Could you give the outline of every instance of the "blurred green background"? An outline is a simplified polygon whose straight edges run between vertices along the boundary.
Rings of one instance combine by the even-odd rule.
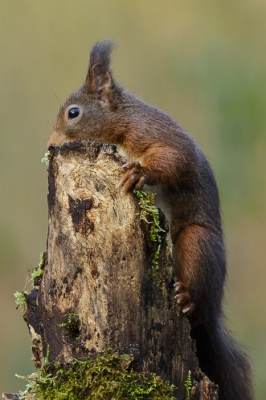
[[[57,97],[61,104],[70,92],[81,85],[85,77],[90,47],[98,38],[109,37],[116,38],[119,44],[113,58],[113,70],[117,79],[131,91],[170,114],[195,137],[207,155],[214,169],[220,190],[228,254],[228,277],[225,306],[229,326],[251,354],[255,370],[257,399],[266,399],[266,315],[264,303],[266,299],[266,241],[266,45],[266,2],[262,0],[207,1],[147,0],[53,0],[40,1],[20,0],[0,0],[0,90],[1,96],[0,119],[1,123],[0,168],[1,211],[0,220],[0,269],[1,279],[0,302],[0,358],[1,362],[0,391],[16,391],[25,389],[25,382],[14,377],[15,373],[25,375],[33,372],[30,338],[21,314],[15,307],[13,293],[24,288],[27,269],[38,265],[40,252],[45,250],[47,230],[47,169],[40,161],[46,150],[46,142],[59,107]]]

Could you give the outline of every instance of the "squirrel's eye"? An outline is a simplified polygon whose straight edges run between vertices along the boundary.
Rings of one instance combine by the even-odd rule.
[[[79,116],[80,113],[80,109],[77,107],[73,107],[69,109],[68,113],[68,117],[69,119],[73,119]]]

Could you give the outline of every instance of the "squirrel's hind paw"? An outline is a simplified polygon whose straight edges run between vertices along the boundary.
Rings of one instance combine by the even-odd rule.
[[[187,314],[188,315],[192,313],[195,309],[195,304],[191,301],[191,297],[187,287],[184,283],[180,281],[176,281],[174,284],[174,287],[177,293],[175,297],[176,300],[177,298],[177,303],[181,305],[182,307],[182,312]]]

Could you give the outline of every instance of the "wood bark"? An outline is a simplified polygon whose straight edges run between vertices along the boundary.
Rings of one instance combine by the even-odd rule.
[[[217,388],[199,370],[193,342],[190,337],[190,326],[188,320],[181,312],[174,298],[175,292],[173,287],[174,275],[170,241],[166,219],[160,212],[160,223],[166,231],[162,236],[162,245],[158,266],[153,276],[151,267],[152,260],[158,244],[150,242],[148,224],[139,218],[139,205],[134,192],[123,194],[117,185],[123,174],[122,165],[124,161],[117,153],[114,145],[103,145],[84,140],[66,144],[60,148],[56,147],[49,148],[52,155],[48,170],[49,188],[48,196],[49,224],[44,272],[36,287],[27,297],[27,311],[24,317],[31,333],[33,359],[37,368],[41,366],[49,348],[50,361],[58,361],[63,364],[69,363],[73,358],[80,358],[97,354],[108,348],[133,355],[135,370],[145,372],[153,372],[177,386],[175,397],[180,400],[187,399],[184,384],[190,369],[193,377],[192,399],[217,399]],[[72,314],[71,326],[67,325],[67,317]]]

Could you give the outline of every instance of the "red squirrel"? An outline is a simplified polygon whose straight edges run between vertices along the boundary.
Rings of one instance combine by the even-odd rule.
[[[123,166],[126,171],[120,183],[122,190],[126,192],[132,188],[141,188],[144,184],[150,186],[156,194],[156,203],[169,219],[177,281],[175,285],[177,301],[181,304],[183,312],[187,314],[191,324],[191,336],[196,340],[197,354],[201,368],[219,387],[219,400],[253,400],[250,365],[242,351],[227,331],[223,323],[222,303],[226,270],[226,260],[221,222],[218,190],[212,170],[205,156],[194,139],[169,116],[157,108],[145,103],[116,83],[110,69],[110,56],[114,43],[110,40],[100,40],[92,47],[86,81],[81,88],[71,94],[59,111],[54,128],[48,142],[48,147],[52,144],[60,146],[67,142],[82,138],[89,138],[98,142],[115,144],[119,153],[124,155],[129,161]]]

